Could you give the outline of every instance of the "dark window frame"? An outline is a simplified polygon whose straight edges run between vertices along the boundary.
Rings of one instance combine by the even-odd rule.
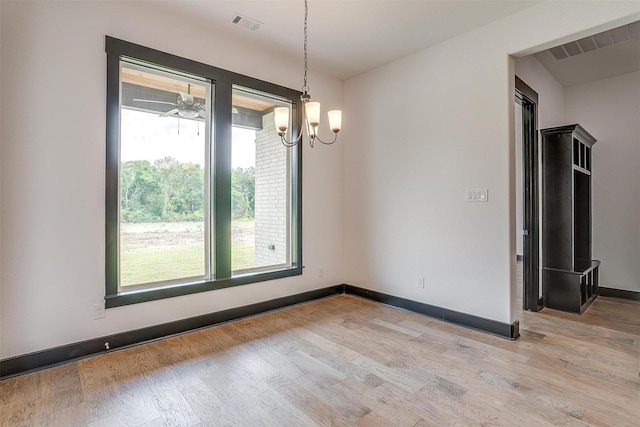
[[[296,138],[302,125],[300,92],[295,90],[132,43],[106,36],[105,49],[107,56],[106,135],[105,233],[105,307],[110,308],[271,280],[302,274],[302,144],[293,148],[291,154],[291,268],[232,277],[231,266],[231,131],[232,126],[231,103],[233,84],[272,94],[290,100],[292,105],[292,137]],[[215,238],[212,244],[215,254],[212,266],[215,272],[215,279],[183,285],[175,285],[122,292],[118,292],[119,181],[120,81],[120,61],[122,56],[195,75],[212,81],[215,85],[212,114],[213,151],[211,208],[213,215],[212,226]]]

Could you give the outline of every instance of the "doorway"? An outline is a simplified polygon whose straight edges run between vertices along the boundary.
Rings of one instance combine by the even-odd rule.
[[[523,310],[539,311],[543,306],[539,269],[540,254],[539,171],[539,154],[537,116],[538,94],[516,76],[515,80],[516,138],[516,228],[516,245],[518,260],[518,274],[522,274],[522,306]]]

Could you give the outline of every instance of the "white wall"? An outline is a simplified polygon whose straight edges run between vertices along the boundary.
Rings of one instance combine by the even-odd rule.
[[[94,320],[92,306],[104,297],[105,98],[106,64],[104,37],[109,35],[293,88],[302,85],[300,63],[217,36],[214,28],[175,16],[161,14],[147,2],[0,2],[2,14],[1,28],[2,80],[1,113],[2,117],[1,200],[1,304],[2,335],[0,359],[70,343],[307,291],[343,282],[342,223],[343,144],[304,150],[303,251],[306,268],[302,276],[110,309],[104,319]],[[342,82],[312,73],[309,80],[313,91],[327,109],[342,107]],[[317,270],[324,267],[324,278],[318,279]]]
[[[593,196],[593,257],[602,261],[600,281],[600,286],[640,292],[640,85],[640,72],[636,72],[565,88],[566,119],[572,123],[579,123],[598,140],[592,152],[593,160],[592,192]]]
[[[514,65],[509,55],[549,47],[592,28],[610,28],[640,17],[640,2],[545,2],[515,15],[349,80],[345,84],[345,117],[349,118],[348,143],[345,147],[345,227],[346,281],[355,285],[503,322],[512,322],[518,318],[520,310],[516,305],[515,249],[514,120]],[[489,203],[464,203],[466,188],[489,188]],[[425,290],[416,288],[417,275],[426,276]]]

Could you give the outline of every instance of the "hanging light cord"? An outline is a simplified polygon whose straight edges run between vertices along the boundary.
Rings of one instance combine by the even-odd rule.
[[[306,101],[310,100],[310,96],[308,93],[309,88],[307,84],[308,56],[307,42],[308,34],[307,22],[308,20],[308,7],[307,0],[305,0],[304,36],[304,43],[303,48],[304,54],[304,72],[303,85],[301,89],[303,93],[301,96],[301,100],[303,101],[303,106]],[[296,146],[302,139],[303,131],[304,130],[300,129],[298,136],[295,140],[287,141],[284,135],[281,136],[281,141],[284,146],[290,148]],[[305,125],[307,125],[306,117],[305,120]],[[311,146],[313,146],[313,142],[311,140]]]
[[[304,30],[304,79],[302,89],[303,93],[307,93],[309,89],[307,82],[308,60],[308,51],[307,47],[308,31],[308,27],[307,23],[308,19],[308,7],[307,0],[305,0],[305,7]]]
[[[304,43],[303,47],[304,57],[304,74],[301,99],[303,106],[307,102],[311,100],[311,97],[308,93],[309,89],[307,81],[308,63],[308,0],[305,0],[304,32]],[[292,147],[298,144],[302,140],[302,136],[304,132],[303,129],[300,129],[298,136],[295,140],[287,141],[285,136],[281,134],[281,142],[286,147]],[[326,145],[330,145],[336,142],[337,138],[337,133],[334,134],[334,138],[331,142],[326,142],[319,138],[317,134],[313,135],[309,132],[309,141],[311,148],[313,148],[315,140],[317,140]],[[311,128],[308,122],[305,113],[304,116],[305,127],[309,130]]]

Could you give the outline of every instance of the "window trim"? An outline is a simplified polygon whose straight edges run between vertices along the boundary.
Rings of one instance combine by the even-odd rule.
[[[211,207],[213,235],[217,237],[212,242],[212,269],[215,273],[215,279],[141,289],[135,289],[118,292],[119,171],[120,93],[120,58],[124,57],[178,70],[210,80],[214,83],[213,106],[231,105],[233,85],[241,86],[276,95],[291,101],[292,109],[292,137],[296,138],[302,126],[300,92],[274,84],[132,43],[105,36],[105,50],[107,54],[106,115],[106,168],[105,203],[105,307],[109,308],[271,280],[302,274],[302,144],[290,149],[291,163],[290,228],[291,266],[284,269],[232,276],[231,265],[231,138],[232,119],[231,108],[214,108],[211,133],[214,141],[212,145],[213,155],[210,198],[213,203]]]

